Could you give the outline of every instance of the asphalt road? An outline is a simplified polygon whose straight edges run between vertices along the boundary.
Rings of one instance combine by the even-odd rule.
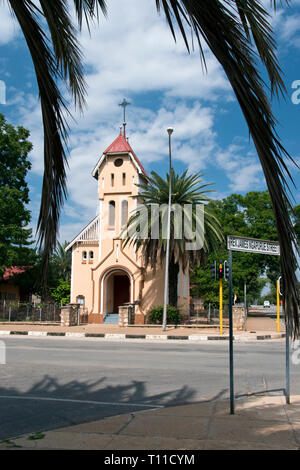
[[[195,344],[190,344],[183,342],[113,342],[105,340],[94,339],[2,337],[6,347],[7,359],[5,365],[0,365],[0,438],[4,439],[26,433],[41,431],[94,420],[109,416],[162,406],[169,406],[219,398],[229,397],[228,343],[215,341]],[[235,391],[237,395],[253,393],[282,393],[285,383],[285,342],[281,340],[235,344]],[[291,393],[300,393],[300,365],[291,365]]]

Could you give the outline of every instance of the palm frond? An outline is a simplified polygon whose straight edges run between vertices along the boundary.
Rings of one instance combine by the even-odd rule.
[[[293,332],[294,336],[299,335],[299,315],[298,310],[299,300],[296,275],[297,262],[295,254],[298,250],[296,235],[289,214],[291,208],[287,178],[293,183],[291,175],[287,166],[286,159],[293,160],[283,147],[276,133],[276,121],[264,90],[264,84],[259,75],[255,60],[256,56],[251,40],[252,35],[259,56],[268,73],[272,92],[284,91],[284,85],[281,78],[281,72],[274,51],[276,46],[272,35],[272,31],[267,19],[268,15],[257,1],[243,0],[229,0],[225,1],[215,0],[171,0],[167,2],[160,2],[160,6],[166,10],[166,3],[169,8],[167,20],[172,9],[177,22],[180,22],[180,31],[184,25],[184,16],[178,19],[173,8],[181,6],[189,20],[187,27],[191,24],[196,34],[203,38],[216,58],[222,66],[236,96],[246,121],[260,160],[272,202],[277,226],[277,230],[281,251],[281,272],[283,280],[284,296],[284,309],[289,328]]]
[[[75,106],[78,104],[80,110],[82,111],[85,101],[85,90],[86,86],[83,75],[82,54],[80,50],[76,36],[76,30],[71,20],[68,10],[68,2],[65,0],[53,0],[50,2],[46,0],[40,0],[41,9],[49,28],[53,49],[53,53],[56,59],[58,68],[63,79],[69,83],[69,87],[75,102]]]
[[[80,30],[82,28],[83,18],[85,18],[86,23],[89,29],[89,24],[91,20],[98,19],[99,15],[99,7],[104,15],[107,16],[107,8],[105,0],[73,0]]]
[[[38,11],[35,5],[29,0],[8,0],[11,8],[18,21],[28,46],[34,64],[40,96],[44,133],[44,173],[41,204],[38,221],[39,241],[43,249],[42,275],[46,276],[47,268],[50,255],[56,245],[60,209],[66,194],[66,175],[65,171],[66,155],[65,151],[67,134],[66,124],[62,112],[65,106],[62,96],[56,84],[56,80],[60,77],[55,58],[48,46],[47,39],[40,26],[37,19]]]

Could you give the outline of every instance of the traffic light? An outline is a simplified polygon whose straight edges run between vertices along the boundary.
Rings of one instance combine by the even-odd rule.
[[[224,263],[224,279],[227,280],[229,279],[229,265],[227,260],[225,260]]]
[[[211,276],[215,281],[217,277],[216,278],[217,270],[216,261],[213,262],[215,263],[211,265]]]
[[[219,264],[218,272],[219,276],[219,279],[222,279],[223,277],[223,265],[221,261]]]

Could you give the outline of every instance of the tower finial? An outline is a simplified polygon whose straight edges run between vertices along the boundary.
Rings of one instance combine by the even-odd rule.
[[[119,104],[119,106],[123,107],[123,132],[124,138],[126,135],[126,107],[131,104],[131,103],[126,100],[126,98],[124,98],[122,102],[122,103]]]

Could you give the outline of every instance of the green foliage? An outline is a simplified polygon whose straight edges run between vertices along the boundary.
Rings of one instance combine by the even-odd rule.
[[[147,315],[147,323],[154,324],[162,324],[163,318],[163,306],[156,306],[158,307],[153,307]],[[180,323],[180,318],[181,320],[180,314],[176,308],[172,306],[168,305],[167,308],[167,323],[170,324],[174,324],[176,325]]]
[[[51,293],[52,296],[56,303],[60,305],[60,304],[65,305],[69,303],[70,301],[70,281],[62,280],[64,279],[59,279],[58,283],[56,287],[50,289]]]
[[[294,214],[293,213],[294,219],[294,228],[297,235],[298,243],[299,246],[300,244],[300,204],[293,208]]]
[[[172,306],[177,306],[177,277],[179,270],[179,264],[185,270],[191,260],[196,262],[200,261],[209,250],[218,245],[222,239],[222,234],[217,218],[209,209],[207,193],[211,191],[208,184],[204,184],[200,173],[190,174],[185,170],[181,175],[172,170],[171,176],[172,196],[172,207],[170,227],[170,253],[169,276],[169,301]],[[141,248],[146,268],[149,264],[155,272],[158,262],[162,266],[166,256],[166,247],[167,241],[165,231],[168,214],[169,188],[169,175],[167,174],[165,179],[152,171],[148,181],[139,185],[139,193],[136,197],[146,210],[142,211],[138,208],[129,220],[126,228],[123,232],[125,239],[125,244],[134,244],[137,249]],[[197,240],[199,245],[203,242],[203,249],[187,249],[187,245]],[[156,237],[152,234],[157,230]],[[196,237],[192,232],[196,232]]]
[[[0,113],[0,264],[3,274],[3,266],[21,265],[25,266],[31,265],[35,256],[34,250],[28,247],[33,243],[30,239],[32,235],[32,230],[27,228],[30,221],[30,211],[25,207],[29,203],[28,190],[28,186],[26,180],[26,175],[31,166],[28,158],[28,154],[32,148],[32,144],[28,141],[29,131],[20,126],[16,128],[6,122],[4,116]]]
[[[71,260],[72,256],[70,250],[66,252],[65,249],[68,244],[66,240],[63,244],[58,243],[55,251],[50,261],[52,269],[57,279],[62,279],[70,281],[71,275]]]
[[[220,201],[212,201],[207,205],[220,221],[226,241],[227,235],[238,235],[271,240],[277,240],[277,234],[271,201],[268,192],[249,192],[245,196],[234,194]],[[247,285],[247,298],[250,303],[259,298],[261,290],[268,281],[275,285],[276,281],[280,274],[279,257],[247,253],[233,252],[233,292],[238,302],[243,302],[244,290],[244,281]],[[219,283],[211,278],[210,267],[214,260],[223,262],[228,256],[225,241],[208,256],[208,262],[205,268],[192,266],[191,279],[192,295],[203,298],[205,303],[218,303],[219,293]],[[228,299],[228,282],[223,282],[224,299]],[[267,278],[260,278],[266,274]]]

